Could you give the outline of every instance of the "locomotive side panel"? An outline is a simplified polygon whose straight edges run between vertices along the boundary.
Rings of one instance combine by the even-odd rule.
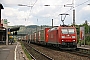
[[[48,43],[55,44],[59,43],[58,42],[58,33],[57,29],[51,29],[50,31],[49,29],[48,35],[49,33]]]

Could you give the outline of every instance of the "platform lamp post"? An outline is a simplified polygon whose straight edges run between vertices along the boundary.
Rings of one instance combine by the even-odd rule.
[[[6,20],[8,19],[4,19],[4,23],[6,30],[6,46],[8,46],[8,23],[11,23]],[[10,33],[10,28],[9,31]]]

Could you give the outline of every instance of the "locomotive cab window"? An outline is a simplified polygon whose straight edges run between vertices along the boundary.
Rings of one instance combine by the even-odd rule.
[[[61,28],[62,33],[64,34],[68,34],[68,33],[67,29],[63,28],[62,30]]]
[[[62,28],[61,30],[63,34],[74,34],[74,29],[70,28]]]
[[[74,34],[74,29],[67,29],[69,30],[69,34]]]

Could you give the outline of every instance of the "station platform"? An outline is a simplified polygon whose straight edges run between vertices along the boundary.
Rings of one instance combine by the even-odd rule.
[[[80,45],[82,46],[78,45],[77,44],[77,48],[86,49],[90,50],[90,45]]]
[[[5,46],[7,45],[0,45],[0,60],[29,60],[26,56],[23,50],[22,51],[22,47],[20,43],[19,42],[15,42],[17,43],[13,43],[12,45]]]

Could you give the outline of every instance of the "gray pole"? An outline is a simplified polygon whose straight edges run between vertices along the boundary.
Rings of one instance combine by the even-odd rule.
[[[52,29],[53,27],[53,18],[52,20]]]
[[[36,25],[36,33],[37,31],[37,23]],[[37,18],[37,22],[38,24],[38,20]]]
[[[89,24],[88,26],[88,35],[89,33]]]
[[[6,44],[8,47],[8,28],[6,28]]]
[[[73,8],[73,26],[75,26],[75,10]]]
[[[84,27],[84,47],[85,45],[85,25]]]
[[[42,30],[42,26],[41,24],[41,28]]]
[[[6,46],[8,46],[8,23],[9,23],[6,18],[4,22],[6,24],[5,28],[6,26]]]

